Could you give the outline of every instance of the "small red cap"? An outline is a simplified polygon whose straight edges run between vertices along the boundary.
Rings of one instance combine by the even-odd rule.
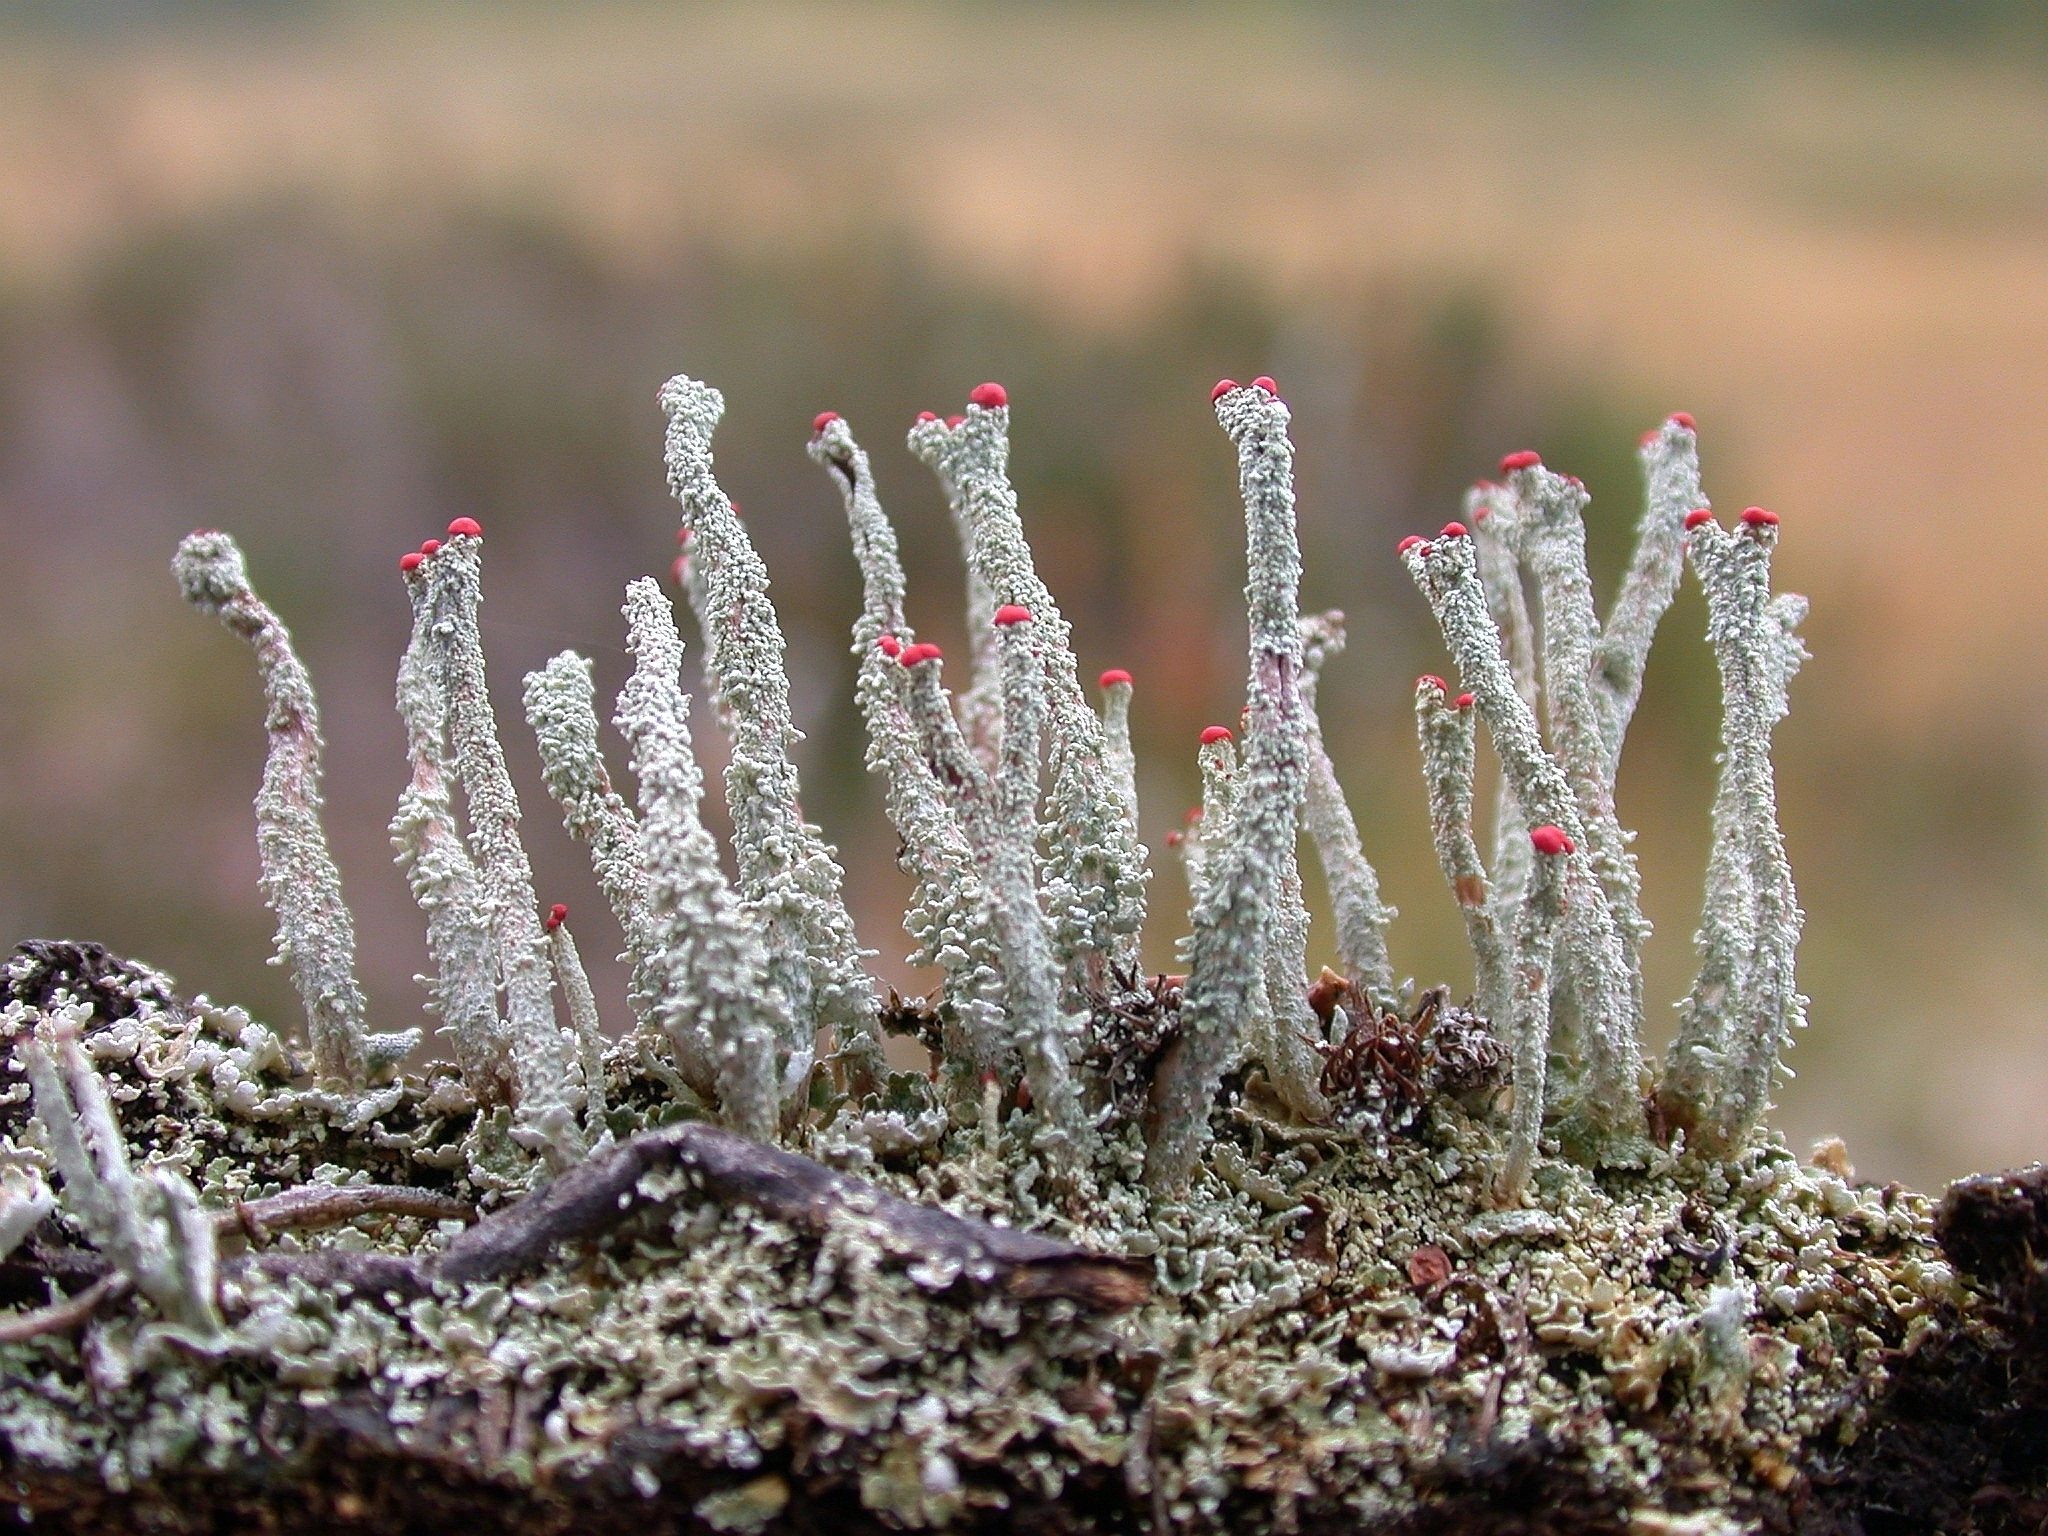
[[[1491,507],[1486,504],[1482,503],[1474,507],[1473,516],[1475,523],[1484,523],[1492,513]]]
[[[939,419],[935,412],[927,410],[918,412],[915,420],[919,423],[925,423],[935,421]]]
[[[830,423],[841,418],[836,411],[827,410],[820,413],[814,418],[813,425],[814,434],[823,432]]]
[[[1271,395],[1278,397],[1278,386],[1274,379],[1269,376],[1259,376],[1252,381],[1252,387],[1260,389]]]
[[[1102,672],[1099,678],[1099,686],[1104,689],[1119,685],[1130,685],[1133,681],[1132,675],[1127,671],[1120,669],[1112,669]]]
[[[941,647],[928,642],[919,642],[903,648],[898,657],[901,664],[907,667],[914,667],[926,661],[939,660],[942,656]]]
[[[1015,604],[1004,604],[997,609],[993,617],[994,624],[999,627],[1009,627],[1031,621],[1032,616],[1028,608]]]
[[[965,419],[964,415],[952,415],[945,418],[945,425],[949,428],[957,428],[963,424]]]
[[[985,409],[1000,407],[1007,405],[1007,392],[1000,383],[986,382],[975,387],[968,396],[970,402]]]
[[[1582,479],[1575,475],[1567,475],[1563,477],[1566,483],[1577,489],[1584,489],[1584,483]]]
[[[1575,851],[1575,843],[1564,831],[1555,825],[1546,824],[1530,829],[1530,840],[1536,851],[1546,855],[1571,854]]]
[[[687,555],[679,554],[672,563],[671,575],[674,582],[679,587],[685,585],[687,581],[689,568],[689,560]]]
[[[1439,692],[1448,692],[1448,686],[1444,679],[1438,676],[1430,674],[1425,674],[1417,678],[1416,686],[1418,690],[1426,686],[1432,687]]]
[[[1212,403],[1218,400],[1224,395],[1239,387],[1235,381],[1227,378],[1218,381],[1213,388],[1210,396]]]
[[[1713,515],[1710,509],[1704,508],[1698,508],[1687,513],[1684,519],[1684,527],[1689,531],[1698,527],[1712,520]]]
[[[1500,469],[1505,474],[1538,466],[1542,463],[1540,455],[1533,450],[1521,450],[1504,456],[1500,462]]]
[[[1229,728],[1219,725],[1212,725],[1204,729],[1200,735],[1200,743],[1205,746],[1214,744],[1232,739],[1232,733]]]
[[[1453,708],[1461,710],[1471,707],[1476,701],[1476,696],[1470,692],[1465,692],[1457,696],[1453,701]]]
[[[1778,515],[1762,507],[1753,506],[1744,510],[1739,519],[1746,526],[1753,528],[1768,526],[1775,527],[1780,521]]]
[[[687,546],[693,535],[691,529],[684,527],[677,530],[676,542],[679,547]]]
[[[1458,538],[1468,536],[1468,530],[1465,525],[1459,522],[1454,521],[1446,524],[1440,531],[1440,537],[1447,538]]]
[[[465,535],[472,536],[481,536],[482,531],[480,525],[473,519],[466,517],[458,517],[450,522],[446,532],[451,536]]]
[[[417,551],[402,555],[399,562],[399,566],[402,572],[411,572],[417,569],[425,557]]]
[[[1651,429],[1642,433],[1639,437],[1639,448],[1647,448],[1660,439],[1662,432],[1658,429]]]
[[[566,920],[569,914],[569,909],[566,904],[556,903],[551,906],[547,917],[544,921],[544,928],[550,932],[561,926]]]
[[[1183,833],[1176,829],[1168,832],[1165,837],[1166,847],[1178,847],[1183,842]]]
[[[882,634],[877,641],[877,647],[884,655],[893,659],[898,657],[903,648],[902,643],[894,634]]]
[[[1411,549],[1426,542],[1420,535],[1410,535],[1403,538],[1397,545],[1397,554],[1404,555]]]
[[[422,556],[431,556],[439,551],[441,541],[434,539],[428,539],[423,542],[419,551]]]
[[[1668,419],[1685,430],[1692,431],[1696,430],[1695,418],[1688,412],[1680,411],[1672,413]]]

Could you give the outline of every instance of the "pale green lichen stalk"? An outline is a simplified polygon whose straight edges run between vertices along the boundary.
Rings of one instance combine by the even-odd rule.
[[[278,917],[278,961],[288,964],[304,1004],[316,1072],[331,1085],[346,1088],[361,1086],[375,1071],[407,1056],[417,1043],[416,1032],[371,1037],[365,1030],[366,1001],[355,972],[355,929],[321,823],[321,733],[313,685],[284,625],[252,589],[240,547],[225,533],[202,529],[181,541],[172,568],[188,601],[217,617],[255,649],[267,703],[266,724],[270,747],[256,804],[263,895]]]

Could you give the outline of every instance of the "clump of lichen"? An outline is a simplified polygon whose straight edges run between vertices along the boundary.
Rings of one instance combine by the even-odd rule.
[[[1790,965],[1800,921],[1772,810],[1768,738],[1798,659],[1798,601],[1769,593],[1774,516],[1751,508],[1731,534],[1700,509],[1692,423],[1677,416],[1643,441],[1649,491],[1637,556],[1604,624],[1585,581],[1581,489],[1522,454],[1436,539],[1403,545],[1469,692],[1423,678],[1415,702],[1436,845],[1475,949],[1473,997],[1395,984],[1378,885],[1322,744],[1315,681],[1344,643],[1339,615],[1300,616],[1287,411],[1270,379],[1217,387],[1217,415],[1237,446],[1247,517],[1251,657],[1243,733],[1204,732],[1202,812],[1178,835],[1192,903],[1181,974],[1141,971],[1147,881],[1127,728],[1133,680],[1111,670],[1089,704],[1064,620],[1034,569],[1007,474],[1007,397],[984,384],[962,417],[912,428],[959,521],[977,643],[959,699],[909,625],[902,573],[866,455],[828,412],[810,446],[843,490],[866,595],[854,629],[861,705],[915,895],[905,928],[942,980],[931,1000],[880,999],[862,965],[830,848],[800,813],[780,634],[761,562],[711,466],[718,393],[684,378],[662,391],[685,545],[675,573],[702,632],[710,702],[727,739],[736,879],[707,834],[671,605],[651,581],[627,592],[634,675],[616,710],[637,795],[613,788],[586,663],[567,653],[525,680],[548,791],[592,857],[633,970],[625,1029],[607,1033],[561,908],[538,906],[482,670],[480,528],[466,518],[401,562],[416,621],[398,686],[411,766],[392,839],[426,922],[448,1061],[404,1072],[408,1035],[368,1033],[347,909],[319,826],[319,728],[309,680],[225,535],[194,534],[177,557],[186,593],[255,645],[270,698],[271,757],[257,805],[266,894],[307,1007],[309,1046],[87,946],[25,945],[8,967],[0,1148],[0,1445],[26,1511],[86,1482],[142,1498],[193,1472],[319,1488],[323,1444],[555,1499],[612,1486],[742,1532],[839,1500],[887,1527],[934,1528],[1064,1508],[1066,1520],[1254,1530],[1395,1525],[1536,1466],[1572,1479],[1589,1518],[1703,1532],[1783,1502],[1815,1448],[1852,1441],[1890,1370],[1971,1295],[1937,1255],[1925,1201],[1797,1161],[1758,1125],[1778,1053],[1801,1014]],[[1642,914],[1613,779],[1651,636],[1690,555],[1707,590],[1728,712],[1697,982],[1674,1057],[1654,1079],[1640,1055]],[[1339,965],[1311,982],[1297,845],[1307,831],[1336,904]],[[1484,719],[1502,771],[1488,855],[1474,832],[1476,721]],[[930,1073],[892,1069],[885,1034],[921,1042]]]

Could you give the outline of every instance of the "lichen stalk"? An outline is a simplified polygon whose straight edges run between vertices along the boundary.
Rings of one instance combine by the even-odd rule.
[[[551,914],[545,926],[551,964],[560,986],[585,1087],[583,1122],[585,1137],[593,1150],[607,1140],[604,1059],[607,1044],[595,996],[564,912]]]
[[[884,778],[886,811],[899,837],[898,864],[917,882],[903,922],[917,946],[912,963],[939,966],[944,974],[943,1001],[975,1044],[976,1064],[992,1067],[999,1048],[998,974],[982,902],[980,881],[966,837],[932,770],[906,696],[912,680],[899,662],[903,646],[916,642],[905,612],[906,586],[894,527],[882,507],[868,457],[845,420],[835,416],[809,440],[808,453],[828,471],[842,495],[855,559],[862,576],[863,606],[853,625],[852,648],[857,661],[856,696],[868,733],[866,767]],[[873,1035],[864,1033],[839,1045],[851,1089],[858,1095],[881,1090],[887,1064]]]
[[[1396,995],[1396,984],[1386,936],[1387,927],[1399,912],[1382,900],[1376,871],[1366,857],[1356,823],[1324,741],[1317,704],[1322,667],[1347,644],[1343,613],[1333,610],[1299,620],[1304,651],[1299,686],[1305,727],[1308,767],[1302,817],[1323,868],[1330,899],[1339,959],[1349,977],[1377,1001],[1388,1002]]]
[[[1568,876],[1569,844],[1555,853],[1532,849],[1529,884],[1515,917],[1508,1000],[1509,1042],[1513,1058],[1514,1092],[1507,1154],[1494,1186],[1495,1200],[1508,1207],[1523,1202],[1539,1151],[1548,1098],[1547,1075],[1550,1040],[1551,970]]]
[[[1060,998],[1059,973],[1049,927],[1037,895],[1035,857],[1041,738],[1046,722],[1045,668],[1034,616],[1014,617],[1016,608],[997,609],[998,655],[1002,681],[1003,731],[996,783],[995,834],[984,858],[985,889],[991,923],[1002,952],[1003,993],[1009,1038],[1018,1055],[1043,1127],[1038,1139],[1050,1165],[1069,1179],[1078,1172],[1086,1155],[1088,1134],[1068,1062],[1070,1028]]]
[[[1640,949],[1651,931],[1640,910],[1640,884],[1635,860],[1617,816],[1604,711],[1595,682],[1596,648],[1601,636],[1586,559],[1583,512],[1590,499],[1579,484],[1539,465],[1515,472],[1514,482],[1524,513],[1520,535],[1522,554],[1536,580],[1541,603],[1542,694],[1552,749],[1577,800],[1584,830],[1583,847],[1607,894],[1624,946],[1636,1035],[1641,1019]]]
[[[1415,687],[1415,709],[1434,846],[1442,870],[1456,900],[1475,961],[1477,992],[1483,1016],[1496,1020],[1510,1018],[1508,942],[1497,919],[1492,890],[1473,832],[1476,714],[1470,701],[1461,705],[1447,699],[1440,679],[1424,676]]]
[[[1134,828],[1138,821],[1137,767],[1130,729],[1130,714],[1134,685],[1128,677],[1106,674],[1101,689],[1101,716],[1106,765],[1112,782],[1123,804],[1128,821]]]
[[[182,539],[172,563],[185,598],[252,646],[265,696],[268,751],[255,804],[263,897],[277,918],[276,959],[287,966],[304,1005],[315,1074],[327,1086],[344,1089],[363,1086],[377,1064],[387,1066],[417,1045],[418,1033],[371,1041],[365,1029],[366,999],[357,977],[355,930],[321,820],[322,735],[311,677],[294,649],[289,631],[250,585],[244,555],[230,535],[205,529]]]
[[[456,817],[448,762],[447,687],[436,653],[435,606],[429,602],[427,573],[416,567],[406,577],[414,624],[397,674],[396,703],[405,729],[411,774],[389,828],[396,861],[425,918],[428,954],[435,966],[427,1005],[436,1013],[465,1086],[480,1106],[510,1105],[517,1093],[506,1031],[498,1010],[496,954],[482,882]]]
[[[525,713],[538,745],[544,784],[563,815],[565,829],[588,849],[599,885],[621,929],[631,973],[628,995],[637,1023],[647,1028],[654,1000],[646,960],[649,943],[641,882],[640,830],[634,814],[614,786],[600,746],[591,661],[566,650],[526,676],[522,693]]]
[[[60,1181],[61,1206],[76,1218],[91,1242],[156,1308],[176,1337],[195,1348],[214,1349],[224,1333],[216,1295],[217,1253],[211,1224],[199,1213],[196,1191],[170,1167],[152,1167],[139,1179],[131,1166],[119,1119],[102,1077],[78,1040],[81,1027],[90,1017],[90,1008],[75,1006],[40,1018],[32,1033],[19,1039],[14,1050],[28,1077],[35,1113],[43,1126],[51,1163]]]
[[[1603,886],[1587,864],[1578,804],[1562,770],[1545,748],[1535,717],[1518,689],[1484,596],[1471,537],[1449,535],[1410,546],[1401,557],[1432,609],[1465,687],[1471,691],[1521,812],[1530,825],[1555,825],[1568,835],[1575,849],[1570,864],[1585,867],[1584,879],[1567,877],[1572,897],[1562,918],[1556,967],[1573,992],[1583,1037],[1580,1083],[1572,1083],[1575,1112],[1596,1155],[1635,1156],[1643,1127],[1640,1093],[1640,1047],[1628,984],[1630,963]]]
[[[1472,533],[1489,611],[1497,628],[1519,694],[1533,715],[1539,704],[1535,636],[1522,579],[1518,547],[1520,508],[1509,486],[1484,481],[1465,495],[1465,520]],[[1504,774],[1496,777],[1492,823],[1492,875],[1497,913],[1503,925],[1511,925],[1528,879],[1532,859],[1525,833],[1528,823],[1515,801],[1512,781]]]
[[[910,432],[910,448],[958,488],[960,507],[970,534],[969,561],[998,607],[1015,604],[1030,612],[1046,670],[1050,787],[1045,806],[1045,896],[1069,1002],[1077,1002],[1104,983],[1109,961],[1134,963],[1144,918],[1147,872],[1143,847],[1108,765],[1102,723],[1082,692],[1070,628],[1037,571],[1024,533],[1008,469],[1008,410],[998,387],[984,385],[975,393],[991,403],[970,403],[959,427],[923,422]]]
[[[668,600],[654,581],[643,577],[628,585],[624,611],[635,668],[619,698],[615,724],[627,742],[638,789],[645,902],[652,941],[648,964],[661,983],[654,1015],[691,1090],[718,1108],[726,1126],[758,1140],[772,1140],[778,1123],[777,1048],[789,1035],[786,1004],[770,977],[761,925],[725,880],[713,840],[699,818],[702,780],[691,743],[687,699],[680,682],[683,648]]]
[[[573,1047],[556,1020],[551,973],[528,858],[519,834],[520,806],[505,763],[488,690],[478,617],[481,595],[481,535],[453,532],[425,566],[431,652],[446,691],[449,735],[466,802],[469,834],[504,995],[507,1056],[516,1086],[515,1137],[556,1171],[573,1165],[586,1151],[577,1122],[585,1094]]]
[[[814,1052],[820,1035],[842,1044],[877,1033],[877,1000],[843,895],[843,874],[820,831],[801,815],[799,775],[788,751],[800,737],[791,714],[783,637],[771,599],[767,571],[714,472],[711,440],[725,404],[718,390],[683,375],[662,386],[659,403],[668,419],[666,450],[669,483],[689,534],[692,579],[703,583],[699,615],[709,677],[731,744],[724,777],[740,895],[759,916],[772,977],[788,1003],[788,1045],[796,1060]]]
[[[1638,454],[1645,480],[1645,502],[1634,553],[1614,597],[1592,655],[1593,697],[1600,716],[1608,782],[1616,777],[1627,727],[1640,697],[1648,655],[1659,623],[1675,597],[1683,573],[1686,513],[1709,505],[1701,489],[1695,431],[1676,418],[1670,418],[1642,439]]]
[[[1731,1003],[1717,1091],[1697,1135],[1700,1145],[1722,1152],[1739,1145],[1762,1119],[1782,1054],[1804,1021],[1804,1001],[1796,989],[1796,951],[1803,921],[1777,815],[1769,738],[1786,708],[1786,689],[1800,652],[1788,629],[1800,611],[1796,604],[1774,604],[1770,590],[1771,555],[1777,539],[1776,519],[1753,508],[1732,535],[1710,519],[1699,521],[1690,532],[1686,549],[1708,598],[1709,632],[1723,684],[1722,775],[1731,788],[1726,807],[1739,820],[1753,943]]]
[[[1295,519],[1287,407],[1272,393],[1257,385],[1225,391],[1215,400],[1218,419],[1237,447],[1247,532],[1247,601],[1251,667],[1245,771],[1228,842],[1209,854],[1208,886],[1194,913],[1180,1036],[1159,1068],[1144,1176],[1153,1191],[1169,1195],[1184,1189],[1209,1131],[1209,1110],[1222,1072],[1238,1047],[1240,1026],[1263,972],[1264,951],[1286,855],[1293,848],[1307,773],[1305,724],[1298,686],[1302,649],[1298,625],[1301,564]]]

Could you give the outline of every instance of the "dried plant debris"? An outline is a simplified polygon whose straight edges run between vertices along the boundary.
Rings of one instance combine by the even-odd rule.
[[[373,1033],[320,811],[313,684],[226,534],[188,538],[176,565],[189,597],[255,644],[270,704],[271,760],[257,804],[265,889],[307,1010],[300,1040],[89,945],[25,944],[7,965],[0,1140],[0,1496],[61,1529],[212,1529],[298,1517],[390,1531],[485,1515],[511,1529],[1452,1529],[1552,1511],[1516,1528],[1700,1533],[1813,1523],[1916,1369],[2039,1317],[1998,1290],[2039,1285],[2029,1248],[1959,1195],[1967,1274],[1944,1258],[1927,1200],[1856,1183],[1838,1146],[1803,1164],[1760,1124],[1779,1054],[1804,1013],[1791,968],[1801,921],[1775,820],[1768,743],[1799,660],[1799,603],[1769,590],[1777,519],[1754,508],[1726,532],[1699,505],[1693,424],[1675,416],[1643,442],[1648,493],[1636,560],[1604,622],[1584,570],[1583,488],[1519,453],[1441,534],[1400,551],[1441,625],[1461,686],[1425,677],[1414,697],[1432,826],[1476,955],[1472,996],[1395,984],[1379,887],[1324,746],[1315,684],[1343,647],[1341,615],[1301,616],[1288,408],[1265,377],[1215,391],[1246,501],[1249,650],[1242,724],[1202,734],[1203,810],[1176,834],[1191,896],[1180,973],[1147,973],[1130,674],[1111,667],[1090,704],[1068,626],[1034,568],[1008,470],[1008,396],[995,384],[909,433],[955,509],[976,629],[961,697],[910,625],[903,572],[870,461],[839,416],[819,416],[809,450],[842,492],[865,593],[852,629],[861,708],[914,899],[904,925],[937,990],[906,1000],[869,979],[831,848],[802,815],[782,639],[764,568],[712,465],[719,393],[686,378],[663,389],[684,550],[676,571],[706,650],[713,714],[735,746],[724,785],[738,844],[731,879],[703,823],[679,631],[657,585],[634,582],[624,610],[637,669],[615,712],[634,792],[614,788],[587,661],[565,652],[525,681],[548,792],[591,855],[632,971],[627,999],[595,997],[560,907],[535,893],[477,643],[484,535],[467,517],[400,561],[416,622],[398,684],[410,769],[392,839],[426,923],[446,1059],[405,1070],[406,1032]],[[1706,591],[1728,712],[1697,982],[1664,1071],[1645,1060],[1635,857],[1614,805],[1615,769],[1654,631],[1689,558]],[[1308,832],[1341,906],[1337,969],[1312,968],[1298,849]],[[1504,772],[1484,839],[1473,809],[1479,726]],[[921,1044],[929,1071],[891,1070],[885,1036]]]

